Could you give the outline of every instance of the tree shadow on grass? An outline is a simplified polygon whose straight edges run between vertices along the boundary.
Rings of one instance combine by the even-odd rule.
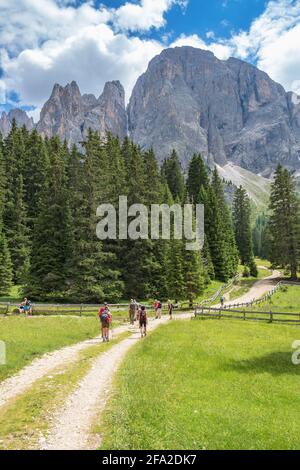
[[[225,370],[233,370],[240,373],[255,374],[268,373],[274,376],[287,375],[300,375],[300,365],[294,365],[292,362],[292,352],[275,352],[251,359],[238,361],[232,361],[223,366]]]

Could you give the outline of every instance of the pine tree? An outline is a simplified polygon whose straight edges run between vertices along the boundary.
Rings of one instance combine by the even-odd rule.
[[[0,135],[0,294],[1,296],[9,294],[12,283],[12,267],[11,260],[3,227],[3,213],[4,191],[4,181],[5,177],[3,159],[3,146],[1,132]]]
[[[97,220],[96,211],[99,204],[111,202],[106,199],[110,188],[109,184],[110,178],[108,173],[109,165],[109,156],[105,147],[98,134],[90,130],[85,145],[85,155],[83,161],[77,151],[73,149],[69,167],[70,189],[72,193],[73,237],[73,245],[71,258],[68,295],[72,301],[81,302],[90,302],[117,301],[122,293],[122,284],[119,278],[119,274],[114,265],[115,255],[110,251],[103,248],[105,242],[100,241],[96,234]]]
[[[5,199],[3,215],[4,228],[13,266],[13,279],[15,283],[24,283],[24,279],[28,270],[29,265],[30,243],[29,234],[27,226],[27,213],[24,201],[25,197],[25,192],[23,175],[24,171],[24,157],[25,153],[24,134],[22,129],[18,129],[14,120],[12,124],[12,128],[10,133],[5,141],[4,148],[5,187]]]
[[[236,189],[233,202],[233,218],[236,244],[240,255],[241,264],[249,267],[251,275],[257,276],[257,271],[254,259],[251,226],[251,211],[250,200],[245,189],[241,186]]]
[[[184,289],[184,298],[188,299],[191,307],[193,304],[195,299],[203,292],[205,279],[204,269],[202,261],[202,254],[199,246],[199,250],[188,250],[186,244],[188,241],[184,236],[183,243],[183,267]],[[193,217],[193,230],[195,230],[196,223]]]
[[[164,161],[162,167],[161,171],[163,179],[165,179],[168,184],[170,190],[174,201],[178,201],[183,202],[185,194],[185,186],[184,177],[182,172],[182,168],[177,154],[174,149],[171,156]]]
[[[27,142],[25,147],[23,175],[24,185],[24,200],[27,210],[27,223],[30,229],[30,236],[32,237],[34,223],[38,215],[38,209],[40,197],[46,183],[47,176],[49,169],[49,158],[46,146],[42,137],[38,134],[35,128],[27,137]]]
[[[271,187],[270,206],[269,206],[271,213],[269,224],[269,232],[271,235],[271,252],[270,261],[275,265],[284,267],[290,270],[292,279],[297,279],[297,272],[299,264],[300,256],[299,242],[300,238],[300,208],[298,195],[296,193],[295,182],[289,172],[279,164],[274,176],[274,181]]]
[[[35,299],[46,300],[59,299],[64,297],[66,289],[67,277],[67,266],[70,255],[71,257],[72,235],[72,222],[67,187],[66,168],[66,164],[64,152],[58,138],[53,138],[49,144],[50,154],[50,166],[47,178],[39,200],[38,213],[34,226],[33,245],[32,249],[29,279],[25,290],[26,294]]]
[[[205,210],[205,231],[209,245],[210,253],[214,268],[216,278],[225,282],[236,274],[238,265],[238,254],[236,246],[231,216],[224,195],[223,185],[216,169],[214,169],[211,185],[206,192],[201,195],[206,198],[204,202]]]
[[[188,174],[186,185],[187,193],[191,201],[195,204],[201,203],[201,189],[207,189],[209,185],[209,179],[208,172],[205,165],[203,160],[200,154],[195,154],[192,159],[189,165]]]

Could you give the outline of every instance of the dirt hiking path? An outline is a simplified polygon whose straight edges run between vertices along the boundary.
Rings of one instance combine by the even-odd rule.
[[[243,303],[247,303],[260,298],[272,290],[275,285],[279,282],[282,275],[280,271],[274,270],[271,276],[262,279],[257,281],[245,294],[238,298],[231,301],[224,303],[227,308],[237,304]],[[214,307],[218,308],[221,306],[220,304]]]
[[[15,375],[7,379],[0,383],[0,408],[6,404],[10,400],[16,397],[31,387],[33,383],[45,376],[54,369],[68,364],[76,360],[79,353],[93,344],[101,343],[101,338],[98,337],[93,339],[87,340],[46,354],[41,357],[34,360],[22,369]],[[128,325],[125,325],[115,328],[113,332],[114,337],[128,330]]]
[[[113,347],[107,352],[102,354],[95,360],[91,369],[80,383],[78,387],[67,399],[64,406],[53,416],[52,420],[53,424],[46,437],[41,439],[40,444],[40,448],[44,450],[90,450],[97,449],[101,443],[101,438],[96,437],[91,435],[91,428],[95,419],[104,408],[107,402],[111,388],[114,375],[120,366],[126,354],[140,339],[140,334],[139,329],[135,328],[131,337],[122,341]],[[166,323],[170,320],[165,316],[160,320],[151,320],[149,323],[148,331],[152,331],[161,325]],[[191,314],[182,314],[175,317],[179,319],[186,319],[191,318]]]

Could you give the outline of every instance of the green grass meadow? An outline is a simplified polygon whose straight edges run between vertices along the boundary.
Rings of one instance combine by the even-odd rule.
[[[300,327],[225,320],[193,320],[184,322],[174,322],[162,327],[136,346],[129,354],[115,380],[113,395],[104,415],[101,431],[104,449],[285,449],[300,449],[299,423],[300,419],[300,398],[299,389],[300,367],[292,364],[292,343],[300,338]]]
[[[64,318],[52,317],[46,318],[26,317],[5,317],[0,319],[0,340],[5,342],[7,355],[7,365],[0,365],[0,382],[19,370],[35,358],[43,354],[74,343],[95,337],[100,333],[99,322],[96,317],[92,318]]]

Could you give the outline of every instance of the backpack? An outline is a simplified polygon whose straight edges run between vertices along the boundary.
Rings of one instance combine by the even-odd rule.
[[[131,313],[135,313],[136,311],[136,304],[132,303],[131,303],[129,308]]]
[[[140,320],[145,321],[147,318],[147,311],[145,310],[140,310],[140,316],[139,314]]]
[[[162,305],[160,301],[157,303],[157,308],[160,309],[162,308]]]
[[[105,311],[102,313],[100,318],[102,323],[110,323],[110,316],[108,312],[109,311]]]

